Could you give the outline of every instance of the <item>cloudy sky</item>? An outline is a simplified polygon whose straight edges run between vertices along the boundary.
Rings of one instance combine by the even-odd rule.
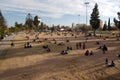
[[[31,13],[33,17],[36,15],[38,15],[44,23],[48,24],[49,25],[55,24],[66,25],[71,25],[73,23],[86,23],[86,5],[83,3],[88,2],[89,2],[89,4],[87,8],[88,12],[88,25],[89,23],[90,15],[95,4],[96,2],[98,5],[100,15],[100,19],[104,21],[107,21],[110,16],[111,22],[112,22],[114,17],[117,17],[117,12],[120,11],[120,0],[0,0],[0,9],[2,12],[7,22],[8,26],[14,26],[15,21],[19,22],[17,23],[22,23],[24,24],[26,16],[29,13]],[[79,15],[81,16],[78,16]]]

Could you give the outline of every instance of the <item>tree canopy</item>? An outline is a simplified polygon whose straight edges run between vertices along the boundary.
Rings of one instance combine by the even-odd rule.
[[[114,22],[116,27],[120,30],[120,12],[118,12],[117,15],[118,15],[118,19],[114,18]]]
[[[31,14],[29,12],[26,18],[25,25],[31,29],[33,26],[33,19]]]
[[[3,17],[1,10],[0,13],[0,37],[3,37],[5,29],[7,28],[6,22],[4,16]]]
[[[110,31],[111,30],[110,19],[109,17],[108,24],[108,31]]]
[[[96,2],[94,9],[93,7],[93,12],[92,12],[90,20],[90,24],[92,27],[94,31],[94,37],[96,35],[95,32],[99,27],[100,23],[99,15],[98,4]]]
[[[107,29],[107,27],[106,20],[103,26],[103,31],[106,31]]]

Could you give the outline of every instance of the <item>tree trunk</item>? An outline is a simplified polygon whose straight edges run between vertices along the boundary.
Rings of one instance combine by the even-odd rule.
[[[119,30],[119,38],[120,36],[120,28]]]
[[[94,30],[94,36],[96,36],[96,30]]]

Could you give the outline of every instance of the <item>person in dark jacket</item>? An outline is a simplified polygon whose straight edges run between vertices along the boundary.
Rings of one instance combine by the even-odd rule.
[[[107,66],[110,67],[115,67],[115,65],[114,61],[111,61],[111,64]]]
[[[104,44],[102,49],[103,51],[103,53],[104,55],[107,50],[108,52],[108,49],[106,45]]]
[[[108,58],[105,59],[105,64],[108,65]]]
[[[88,49],[85,53],[85,56],[88,56],[89,55],[89,51]]]

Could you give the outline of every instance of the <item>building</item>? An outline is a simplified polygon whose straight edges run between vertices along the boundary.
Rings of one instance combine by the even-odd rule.
[[[101,19],[100,22],[99,28],[102,29],[103,29],[103,21]]]

